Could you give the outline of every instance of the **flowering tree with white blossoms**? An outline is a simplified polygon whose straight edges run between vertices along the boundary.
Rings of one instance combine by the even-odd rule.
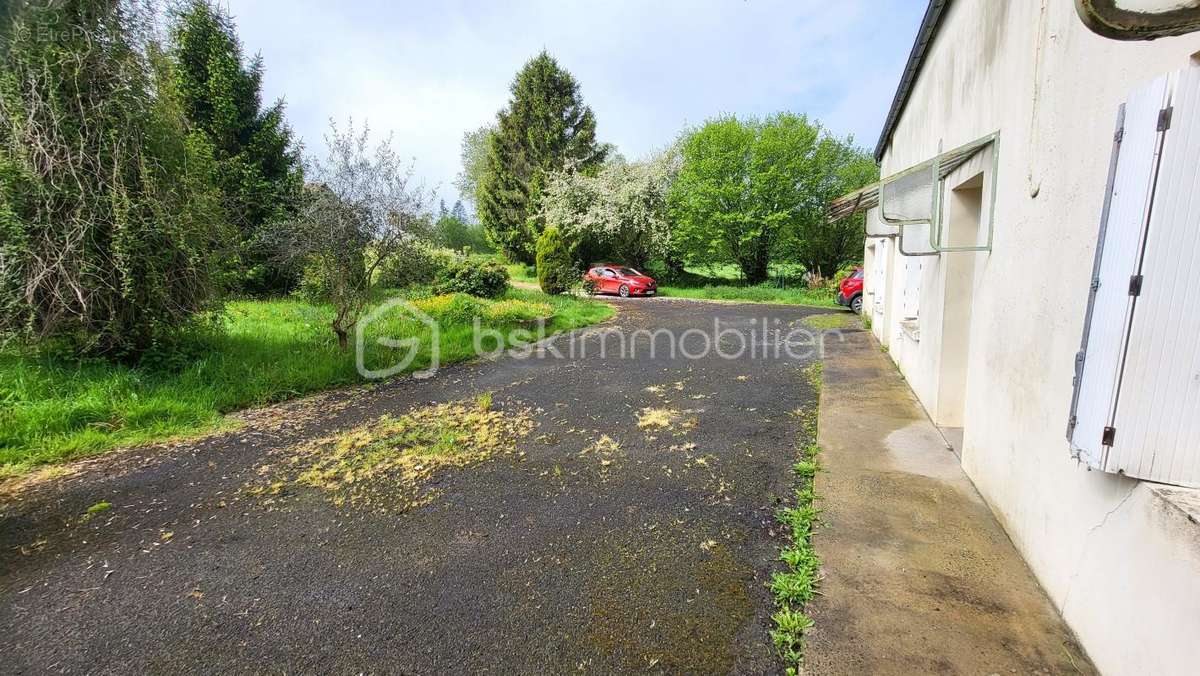
[[[550,176],[542,198],[542,213],[547,224],[556,226],[569,241],[575,242],[590,239],[620,258],[625,264],[642,268],[652,259],[665,257],[670,248],[671,239],[667,197],[680,165],[679,154],[672,149],[644,162],[628,163],[619,161],[607,163],[593,176],[567,168]]]

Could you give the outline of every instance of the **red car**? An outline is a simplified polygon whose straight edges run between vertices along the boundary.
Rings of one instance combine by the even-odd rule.
[[[863,301],[862,297],[863,293],[863,281],[864,273],[861,267],[842,281],[836,297],[836,302],[840,305],[846,306],[856,313],[861,314]]]
[[[657,285],[654,279],[632,268],[618,265],[599,265],[589,269],[584,277],[586,281],[591,283],[595,293],[614,293],[622,297],[638,295],[648,296],[655,295],[657,291]]]

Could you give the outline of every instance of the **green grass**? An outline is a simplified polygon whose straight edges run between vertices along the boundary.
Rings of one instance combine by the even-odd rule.
[[[791,469],[797,480],[793,502],[777,511],[776,518],[787,530],[790,542],[780,550],[779,560],[784,564],[784,570],[775,572],[769,585],[774,597],[777,611],[772,617],[775,626],[771,633],[772,640],[784,660],[788,674],[797,674],[802,670],[804,653],[804,635],[813,625],[812,619],[804,613],[805,605],[816,595],[820,577],[820,562],[812,543],[812,536],[820,511],[816,506],[815,477],[820,469],[819,457],[820,449],[816,442],[817,434],[817,420],[815,411],[800,411],[801,427],[799,458]],[[805,369],[805,376],[819,397],[822,371],[822,365],[818,362]]]
[[[753,286],[723,285],[707,284],[703,286],[659,286],[658,293],[662,296],[701,299],[783,304],[791,304],[829,308],[838,308],[833,299],[833,293],[827,289],[787,288],[780,288],[766,284]]]
[[[791,304],[829,308],[838,307],[834,301],[834,292],[831,288],[809,289],[799,278],[803,270],[802,266],[781,264],[771,266],[771,279],[760,284],[750,285],[743,281],[739,267],[731,264],[717,264],[701,266],[690,266],[674,279],[662,281],[657,292],[662,296],[699,299],[781,304]]]
[[[821,331],[828,330],[848,329],[854,326],[855,315],[847,310],[836,313],[826,313],[811,315],[802,320],[805,325],[812,329]]]
[[[112,506],[110,502],[102,501],[92,505],[86,510],[86,514],[93,515],[108,511]]]
[[[77,361],[38,355],[10,347],[0,351],[0,476],[20,474],[37,465],[98,453],[120,446],[134,445],[212,430],[222,424],[223,414],[242,408],[284,400],[320,390],[364,381],[356,371],[354,348],[341,352],[328,325],[333,312],[329,307],[286,299],[266,301],[236,301],[228,303],[220,320],[224,328],[210,339],[200,357],[178,372],[159,372],[95,360]],[[506,296],[509,303],[497,306],[498,312],[484,313],[483,327],[506,331],[529,325],[528,317],[541,315],[547,307],[554,313],[546,322],[547,333],[557,333],[601,321],[611,315],[612,309],[604,303],[513,289]],[[395,355],[373,340],[377,336],[424,338],[423,347],[407,371],[427,367],[430,354],[429,329],[412,320],[391,316],[371,325],[367,332],[367,367],[379,368],[394,362]],[[472,320],[459,316],[444,318],[439,338],[441,365],[475,357]],[[447,313],[472,304],[455,303]]]
[[[506,264],[505,266],[510,274],[510,278],[517,281],[537,283],[536,270],[534,266],[518,263],[516,264]]]
[[[732,263],[724,263],[720,264],[694,265],[685,266],[686,274],[718,281],[742,282],[743,278],[740,267]],[[769,267],[769,275],[773,280],[782,277],[789,279],[798,279],[803,273],[805,269],[802,265],[785,263],[771,263]]]
[[[735,264],[714,264],[688,267],[680,278],[660,285],[657,293],[662,296],[698,299],[780,304],[790,304],[830,308],[837,308],[832,289],[809,289],[798,279],[804,267],[792,264],[772,264],[770,271],[773,280],[757,285],[748,285],[742,279],[740,269]],[[514,281],[537,283],[536,272],[533,266],[521,264],[505,264]],[[779,281],[783,279],[783,289]]]

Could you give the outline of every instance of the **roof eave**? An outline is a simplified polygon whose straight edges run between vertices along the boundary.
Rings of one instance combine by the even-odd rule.
[[[929,48],[935,37],[946,9],[949,7],[951,0],[930,0],[889,111],[882,131],[874,152],[875,161],[881,161],[896,125],[904,109],[923,64]]]

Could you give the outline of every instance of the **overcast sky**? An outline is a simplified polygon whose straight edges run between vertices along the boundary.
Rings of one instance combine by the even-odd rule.
[[[873,148],[926,4],[924,0],[539,0],[502,2],[483,0],[408,1],[362,0],[221,0],[234,16],[247,53],[261,53],[265,62],[265,98],[285,98],[290,123],[312,154],[322,152],[329,119],[365,121],[379,134],[393,133],[396,148],[414,159],[417,176],[449,202],[458,197],[451,182],[458,171],[462,133],[491,121],[506,103],[515,71],[544,47],[579,80],[585,102],[595,110],[599,140],[615,143],[624,156],[634,160],[668,144],[682,128],[722,113],[761,115],[783,110],[811,115],[839,135],[852,134],[861,146]]]

